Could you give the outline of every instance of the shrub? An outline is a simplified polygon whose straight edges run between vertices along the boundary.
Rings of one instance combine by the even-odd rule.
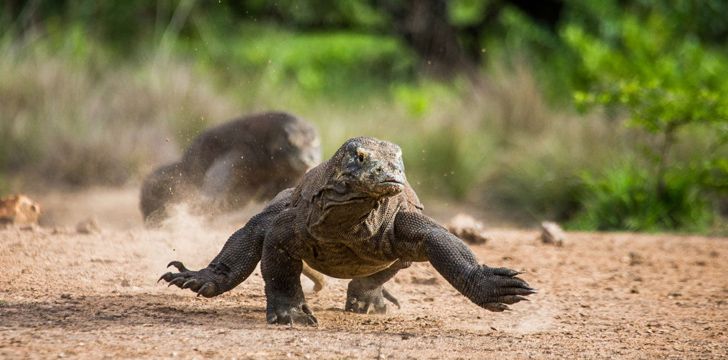
[[[713,217],[712,209],[705,197],[701,185],[700,172],[693,169],[673,169],[664,177],[665,185],[660,185],[644,167],[629,164],[610,169],[599,176],[586,174],[581,177],[584,183],[584,194],[582,199],[583,211],[570,223],[570,227],[578,229],[650,231],[681,229],[687,231],[701,231],[709,226]],[[664,186],[663,190],[658,190],[658,186]]]
[[[614,175],[608,172],[594,173],[587,177],[587,199],[581,224],[591,224],[601,229],[696,229],[707,225],[708,201],[706,197],[710,190],[723,191],[728,184],[715,184],[725,180],[725,176],[713,176],[725,171],[718,160],[727,156],[725,146],[728,141],[728,99],[724,95],[728,89],[728,55],[717,50],[702,46],[689,34],[676,32],[674,26],[658,13],[653,13],[648,17],[624,16],[612,22],[615,36],[606,40],[595,37],[576,25],[567,27],[564,32],[565,41],[581,55],[580,69],[592,85],[588,90],[575,92],[576,103],[584,108],[600,106],[615,114],[626,111],[628,124],[648,134],[649,138],[644,143],[644,163],[641,169],[616,169]],[[698,131],[707,135],[702,140],[710,150],[691,157],[677,157],[674,150],[686,133]],[[616,206],[613,212],[606,211],[609,205]],[[704,174],[714,174],[709,182]]]

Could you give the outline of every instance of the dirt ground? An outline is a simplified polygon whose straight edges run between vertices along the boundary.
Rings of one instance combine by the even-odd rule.
[[[509,313],[491,313],[479,308],[458,293],[427,264],[419,264],[400,272],[387,288],[401,299],[401,309],[391,307],[388,315],[359,315],[342,312],[346,281],[331,278],[322,293],[306,295],[321,324],[317,328],[277,326],[265,324],[263,285],[259,270],[235,290],[213,299],[196,298],[193,293],[155,283],[169,260],[178,259],[195,268],[205,266],[219,250],[229,234],[256,209],[210,223],[179,215],[161,231],[142,228],[136,208],[136,192],[129,190],[93,190],[78,195],[34,195],[47,209],[43,228],[32,230],[0,229],[0,359],[19,358],[433,358],[728,358],[728,239],[669,235],[640,235],[625,233],[570,233],[563,248],[539,244],[536,230],[490,229],[490,242],[472,247],[481,262],[525,270],[524,278],[540,291],[529,302],[515,305]],[[78,234],[73,226],[91,214],[97,218],[102,233]],[[440,221],[449,214],[435,211]],[[311,283],[304,278],[304,288],[311,289]]]

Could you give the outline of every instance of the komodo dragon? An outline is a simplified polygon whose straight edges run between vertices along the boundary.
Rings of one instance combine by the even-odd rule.
[[[359,313],[386,313],[384,297],[396,304],[396,300],[382,286],[399,271],[416,261],[429,261],[448,282],[474,303],[490,311],[502,311],[536,291],[517,276],[519,272],[505,268],[493,268],[478,264],[473,253],[462,241],[422,213],[422,206],[406,179],[400,149],[396,144],[367,137],[347,140],[330,159],[307,173],[296,188],[284,190],[271,201],[266,208],[230,237],[221,251],[207,267],[198,271],[188,270],[180,261],[173,261],[167,266],[175,266],[179,272],[167,272],[160,279],[184,289],[188,288],[202,296],[212,297],[230,290],[246,279],[260,260],[267,302],[266,317],[269,323],[287,324],[296,323],[314,325],[318,323],[305,299],[299,277],[304,261],[316,270],[330,276],[350,279],[344,310]]]
[[[315,128],[307,122],[290,114],[279,112],[268,112],[235,119],[207,130],[195,138],[184,154],[180,161],[158,168],[144,180],[141,191],[140,206],[145,221],[151,225],[167,218],[168,205],[191,199],[207,213],[235,209],[243,206],[253,199],[269,200],[282,190],[295,185],[307,170],[321,162],[320,142]]]

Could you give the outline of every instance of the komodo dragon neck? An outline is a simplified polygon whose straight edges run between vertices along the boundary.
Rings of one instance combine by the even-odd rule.
[[[379,210],[387,200],[377,199],[362,193],[337,191],[338,186],[326,185],[313,198],[307,223],[310,233],[317,237],[329,237],[335,234],[340,238],[349,235],[360,237],[366,237],[370,236],[379,229],[383,220]]]

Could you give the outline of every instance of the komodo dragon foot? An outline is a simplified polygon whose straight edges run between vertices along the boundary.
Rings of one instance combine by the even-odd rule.
[[[368,288],[357,286],[355,282],[351,282],[347,290],[347,297],[345,307],[345,311],[363,314],[385,314],[387,311],[387,305],[383,299],[387,299],[399,308],[401,307],[398,300],[382,286],[379,286],[375,288]]]
[[[225,283],[227,276],[223,274],[221,269],[207,267],[198,271],[194,271],[187,269],[180,261],[172,261],[167,265],[176,267],[179,272],[177,273],[168,272],[162,275],[158,281],[165,280],[170,286],[174,285],[184,289],[188,288],[198,294],[198,296],[213,297],[223,292],[222,285]]]
[[[301,303],[293,303],[283,300],[274,300],[269,302],[266,311],[266,319],[269,324],[282,324],[293,325],[294,323],[314,326],[318,325],[318,321],[309,307],[305,302]]]
[[[481,265],[472,271],[466,282],[470,287],[466,286],[464,294],[472,301],[485,309],[496,312],[501,312],[509,309],[508,305],[512,305],[521,301],[529,301],[524,297],[535,293],[538,291],[532,288],[524,281],[516,276],[522,273],[520,272],[506,268],[492,268]]]

